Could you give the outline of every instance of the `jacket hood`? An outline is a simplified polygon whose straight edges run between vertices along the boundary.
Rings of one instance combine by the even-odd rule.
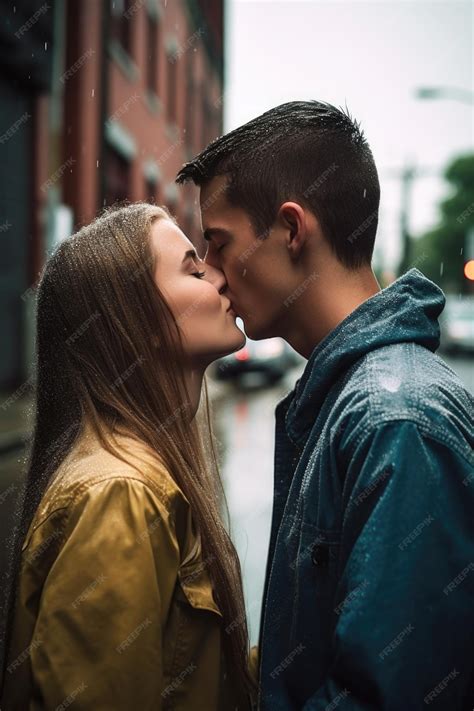
[[[314,349],[308,361],[302,377],[297,381],[292,401],[289,405],[286,420],[288,432],[294,439],[298,439],[301,429],[306,429],[307,421],[313,422],[328,392],[340,374],[348,369],[358,359],[377,348],[397,343],[417,343],[434,352],[439,347],[440,333],[438,318],[444,307],[446,299],[442,290],[417,269],[413,268],[382,290],[361,304],[333,329]]]

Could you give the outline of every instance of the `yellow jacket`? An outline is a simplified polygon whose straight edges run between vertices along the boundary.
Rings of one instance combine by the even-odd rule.
[[[223,653],[223,619],[214,598],[207,568],[211,561],[204,560],[199,539],[193,528],[189,503],[168,472],[147,447],[121,434],[118,439],[133,461],[130,465],[105,451],[89,426],[65,459],[42,499],[23,545],[22,566],[13,624],[13,643],[7,666],[2,711],[29,711],[73,708],[95,711],[143,711],[163,709],[203,711],[229,711],[238,708]]]

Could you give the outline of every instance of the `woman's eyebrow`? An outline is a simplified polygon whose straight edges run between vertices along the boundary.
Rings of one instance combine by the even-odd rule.
[[[183,264],[186,260],[191,259],[197,260],[199,259],[197,254],[195,250],[193,249],[189,250],[187,250],[182,261]]]

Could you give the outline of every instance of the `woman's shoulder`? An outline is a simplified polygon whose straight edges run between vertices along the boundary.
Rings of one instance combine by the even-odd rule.
[[[54,522],[55,529],[66,530],[81,514],[85,507],[97,509],[97,525],[110,525],[113,521],[129,526],[131,519],[142,517],[144,511],[148,521],[159,520],[180,537],[188,530],[190,513],[188,501],[166,466],[160,459],[145,443],[126,435],[114,436],[113,447],[116,453],[107,450],[91,430],[86,430],[55,472],[51,482],[43,496],[25,541],[25,547],[31,535],[46,521]]]

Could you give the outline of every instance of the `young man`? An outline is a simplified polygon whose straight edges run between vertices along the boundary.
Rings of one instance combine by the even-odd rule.
[[[213,142],[178,173],[177,182],[193,181],[200,186],[203,230],[209,245],[205,261],[225,271],[227,292],[250,338],[283,337],[309,361],[294,390],[277,406],[274,503],[260,640],[260,708],[269,711],[321,711],[326,709],[412,711],[430,705],[443,709],[471,709],[474,704],[474,515],[473,398],[450,368],[434,353],[439,345],[439,316],[446,302],[442,291],[415,268],[381,291],[371,268],[380,194],[376,166],[363,132],[350,116],[327,103],[287,102]]]

